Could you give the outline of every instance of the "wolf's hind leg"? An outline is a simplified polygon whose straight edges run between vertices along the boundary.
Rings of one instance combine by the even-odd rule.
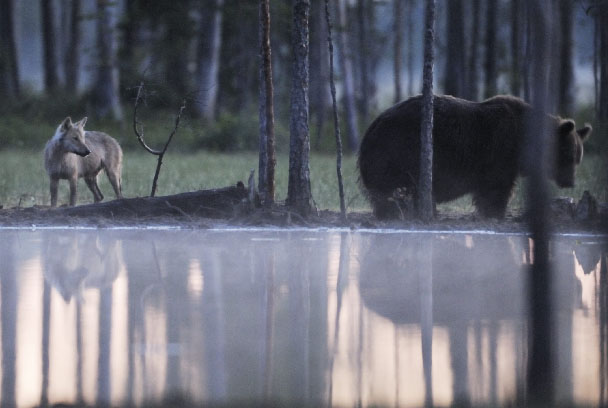
[[[95,176],[93,177],[85,177],[85,181],[88,187],[91,191],[93,193],[94,199],[95,202],[99,202],[103,200],[104,197],[99,188],[97,182],[97,177]]]
[[[75,206],[77,199],[77,189],[78,177],[72,177],[69,179],[70,199],[70,206]]]
[[[59,179],[50,177],[50,186],[51,202],[51,206],[54,207],[57,205],[57,199],[58,185]]]
[[[120,173],[114,173],[116,172],[108,171],[106,168],[106,173],[115,193],[117,198],[121,199],[122,198],[122,191],[121,186]]]

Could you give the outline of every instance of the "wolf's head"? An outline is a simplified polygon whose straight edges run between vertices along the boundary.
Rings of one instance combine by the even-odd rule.
[[[63,149],[68,152],[74,153],[80,156],[84,157],[91,153],[85,143],[85,137],[84,126],[87,120],[87,116],[75,123],[72,123],[71,117],[67,117],[58,127],[54,137],[58,140]]]

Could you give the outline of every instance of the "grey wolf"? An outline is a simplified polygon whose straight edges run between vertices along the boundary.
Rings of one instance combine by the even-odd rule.
[[[117,141],[105,133],[96,131],[84,131],[87,117],[75,123],[68,116],[57,128],[55,134],[47,143],[44,152],[45,168],[50,179],[51,207],[57,206],[57,195],[58,183],[60,179],[67,179],[70,187],[70,206],[76,205],[78,179],[82,177],[93,194],[95,202],[100,202],[104,198],[97,183],[97,176],[102,169],[106,172],[117,198],[122,198],[121,188],[122,150]]]

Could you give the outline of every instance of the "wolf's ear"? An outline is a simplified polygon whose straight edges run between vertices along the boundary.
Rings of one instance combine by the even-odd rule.
[[[83,130],[88,118],[86,117],[85,117],[83,118],[75,124],[75,126],[81,128]]]
[[[71,121],[71,117],[66,117],[62,123],[61,126],[61,131],[66,131],[73,126],[72,119]]]

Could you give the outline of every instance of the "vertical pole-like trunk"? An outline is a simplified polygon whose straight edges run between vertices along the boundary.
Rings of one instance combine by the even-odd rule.
[[[403,33],[402,27],[403,13],[403,0],[393,0],[393,37],[394,35],[393,60],[394,88],[395,88],[394,103],[398,103],[402,99],[401,78],[401,69]]]
[[[360,91],[361,99],[359,104],[360,108],[359,114],[363,121],[366,121],[368,116],[370,99],[370,84],[369,61],[370,57],[369,41],[370,31],[368,25],[370,21],[369,16],[366,16],[366,4],[367,0],[357,0],[357,11],[358,39],[358,47],[359,67],[361,79],[360,84]]]
[[[467,87],[466,91],[467,99],[475,101],[479,98],[478,58],[479,50],[480,24],[480,14],[481,0],[472,0],[471,40],[469,54],[467,74]]]
[[[528,275],[528,290],[530,327],[528,369],[527,383],[529,403],[533,406],[551,406],[554,393],[553,362],[552,363],[554,341],[553,322],[551,295],[553,287],[549,265],[549,218],[548,185],[549,165],[552,156],[550,134],[546,117],[544,113],[549,102],[548,87],[548,80],[551,62],[550,56],[551,22],[551,0],[534,0],[529,2],[528,9],[531,26],[532,81],[533,86],[532,99],[533,110],[528,116],[526,140],[526,159],[529,172],[528,195],[528,219],[531,235],[534,242],[534,261]]]
[[[47,92],[52,92],[56,90],[58,85],[56,42],[53,4],[52,0],[41,0],[41,18],[42,24],[43,46],[44,85]]]
[[[414,17],[413,19],[414,11],[414,0],[406,0],[406,21],[407,43],[407,60],[408,82],[407,91],[410,96],[414,95],[414,53],[415,49],[414,42]]]
[[[464,97],[465,87],[465,54],[464,25],[463,4],[462,0],[449,0],[447,7],[447,37],[446,41],[447,45],[447,53],[444,82],[444,93],[458,97]]]
[[[310,0],[293,0],[293,28],[292,33],[293,71],[290,110],[290,138],[289,171],[287,204],[302,215],[308,215],[311,210],[312,197],[310,184],[309,153],[310,149],[308,115],[308,99],[309,73],[308,69],[309,31],[308,26],[310,6]]]
[[[110,117],[117,120],[122,118],[122,110],[120,106],[118,84],[119,84],[118,71],[116,64],[116,45],[115,20],[114,9],[115,5],[108,0],[97,0],[97,46],[98,50],[97,73],[93,90],[94,96],[94,104],[97,114],[101,117]]]
[[[14,0],[0,0],[0,94],[7,96],[15,96],[19,94],[20,89],[16,46],[14,32]]]
[[[485,86],[484,93],[485,99],[495,95],[497,91],[497,76],[496,61],[497,57],[496,46],[496,33],[497,29],[496,25],[497,11],[497,0],[488,0],[487,5],[486,16],[485,62],[484,66],[485,70]]]
[[[433,124],[433,80],[434,48],[435,0],[426,0],[424,40],[423,93],[422,91],[423,104],[422,109],[420,163],[420,178],[418,186],[418,209],[419,217],[425,221],[431,220],[433,215],[432,178],[433,156],[433,140],[432,136]]]
[[[328,65],[329,57],[327,53],[327,33],[324,14],[324,0],[315,0],[311,2],[311,12],[314,16],[311,21],[310,77],[311,122],[312,123],[314,119],[315,135],[316,135],[315,148],[319,148],[323,133],[323,129],[327,115],[328,108],[330,104],[329,94],[327,86],[329,75],[329,69]]]
[[[570,0],[559,0],[558,8],[559,18],[559,23],[561,36],[560,49],[558,55],[558,59],[554,62],[559,70],[557,104],[558,112],[563,115],[573,115],[574,101],[574,83],[573,60],[573,47],[574,9],[573,11],[574,3]]]
[[[332,36],[332,26],[329,5],[329,0],[325,0],[325,14],[327,25],[327,36],[329,56],[329,74],[330,90],[332,101],[334,124],[334,128],[336,143],[336,151],[337,159],[336,166],[338,183],[341,214],[343,220],[346,221],[346,212],[342,174],[342,155],[343,151],[336,97],[336,92],[334,80],[334,52]]]
[[[81,35],[80,24],[81,0],[72,0],[69,15],[69,30],[68,45],[64,55],[65,88],[68,92],[77,93],[78,89],[80,72],[80,49]]]
[[[343,100],[346,117],[348,149],[352,152],[357,151],[359,137],[358,134],[356,109],[354,89],[354,79],[352,63],[346,25],[346,19],[345,0],[336,0],[335,4],[336,14],[336,19],[340,27],[338,31],[337,42],[339,55],[340,69],[343,80]]]
[[[274,122],[274,110],[273,99],[274,95],[272,75],[271,42],[270,44],[270,4],[269,0],[260,0],[259,9],[260,29],[259,33],[260,49],[260,85],[259,118],[259,181],[258,186],[264,205],[268,207],[274,203],[275,195],[275,184],[274,179],[276,162],[275,151]]]
[[[608,2],[601,2],[598,7],[599,34],[599,106],[599,116],[598,114],[602,134],[606,135],[606,130],[608,127]]]
[[[521,0],[512,0],[511,5],[511,22],[510,26],[511,32],[511,72],[510,83],[511,93],[516,96],[521,95],[521,60],[520,62],[521,48],[520,36],[521,28]]]
[[[201,24],[199,38],[197,76],[197,96],[196,113],[200,116],[209,120],[214,118],[216,110],[216,106],[219,84],[219,76],[220,54],[222,43],[222,9],[224,0],[213,0],[210,8],[208,2],[200,2]]]

